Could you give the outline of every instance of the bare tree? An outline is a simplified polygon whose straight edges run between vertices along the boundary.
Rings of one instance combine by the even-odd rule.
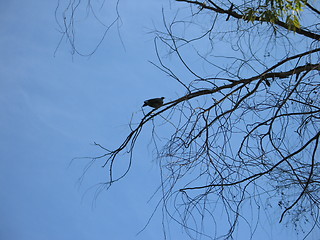
[[[134,159],[133,151],[137,140],[145,125],[152,124],[152,139],[160,162],[161,174],[161,203],[167,215],[182,225],[192,239],[198,239],[199,234],[212,239],[232,239],[236,229],[244,224],[248,226],[253,236],[261,214],[271,209],[276,209],[278,221],[293,224],[297,231],[301,230],[305,237],[315,229],[319,229],[320,183],[319,139],[320,135],[320,101],[319,24],[320,12],[318,3],[309,1],[210,1],[175,0],[178,10],[175,15],[163,10],[164,31],[155,30],[155,51],[159,62],[151,63],[179,83],[185,94],[144,115],[138,124],[130,124],[131,130],[118,149],[110,150],[96,143],[105,153],[95,158],[104,161],[103,166],[108,169],[109,181],[104,186],[108,187],[126,176]],[[119,176],[114,174],[118,158],[121,153],[128,154],[129,162],[127,168]],[[169,54],[181,64],[173,67],[165,56]],[[161,135],[161,128],[166,128],[166,136]],[[160,143],[166,139],[166,144]]]

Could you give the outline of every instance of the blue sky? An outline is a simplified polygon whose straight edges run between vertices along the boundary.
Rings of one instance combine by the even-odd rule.
[[[119,184],[118,188],[101,194],[93,208],[94,192],[87,189],[103,180],[104,171],[100,166],[89,172],[81,187],[77,182],[82,173],[86,160],[75,161],[70,167],[71,158],[96,154],[96,148],[92,146],[93,141],[114,146],[119,142],[127,131],[127,125],[132,112],[139,111],[144,99],[154,95],[162,94],[166,88],[165,83],[157,84],[157,79],[151,76],[158,74],[158,81],[161,77],[156,69],[149,65],[147,56],[152,50],[152,38],[146,35],[140,19],[139,27],[123,29],[124,35],[134,34],[133,39],[141,39],[134,44],[125,41],[126,51],[119,43],[118,38],[110,40],[91,58],[72,58],[67,45],[62,45],[54,58],[54,52],[60,37],[54,17],[56,1],[12,1],[0,4],[1,31],[0,90],[0,101],[2,108],[0,115],[2,160],[0,164],[1,203],[1,216],[0,239],[134,239],[136,233],[143,227],[153,210],[146,202],[157,186],[157,170],[148,153],[142,152],[144,162],[135,164],[140,174],[131,173],[131,177]],[[162,230],[156,226],[141,233],[141,239],[157,239]],[[145,184],[144,175],[155,180]],[[141,44],[146,44],[150,50],[141,48]],[[131,23],[124,19],[124,24]],[[147,184],[149,191],[144,191]]]
[[[182,90],[178,84],[170,79],[148,62],[156,59],[153,43],[153,35],[147,33],[155,26],[161,26],[161,8],[169,1],[143,1],[137,5],[134,1],[121,0],[119,8],[122,19],[120,31],[124,47],[119,40],[117,28],[112,29],[96,53],[90,57],[71,56],[69,46],[63,42],[54,55],[60,36],[54,16],[57,1],[24,1],[12,0],[0,2],[0,106],[0,150],[1,154],[0,169],[1,202],[0,209],[0,238],[17,240],[86,239],[94,240],[107,239],[163,239],[161,224],[161,211],[156,213],[148,228],[139,235],[135,236],[146,224],[156,205],[156,199],[147,202],[159,184],[158,164],[153,159],[152,149],[148,144],[149,135],[147,131],[142,135],[135,153],[135,161],[128,176],[109,190],[103,192],[95,199],[95,184],[103,182],[105,169],[98,167],[90,168],[80,185],[78,181],[88,161],[84,159],[77,159],[70,163],[74,157],[93,156],[100,151],[91,144],[95,141],[111,148],[119,144],[128,131],[127,125],[133,112],[137,117],[142,116],[141,105],[145,99],[164,96],[169,100],[175,98]],[[85,51],[93,46],[98,37],[93,34],[101,29],[88,19],[79,31],[79,43]],[[291,231],[275,230],[276,234],[267,234],[261,229],[262,239],[281,239],[276,236],[295,236]],[[171,239],[183,239],[187,236],[179,226],[170,232]]]

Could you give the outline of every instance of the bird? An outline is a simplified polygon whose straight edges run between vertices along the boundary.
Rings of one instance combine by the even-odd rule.
[[[149,106],[153,108],[158,108],[162,106],[163,105],[163,101],[164,97],[160,97],[162,98],[157,98],[149,99],[144,101],[144,105],[141,107]]]

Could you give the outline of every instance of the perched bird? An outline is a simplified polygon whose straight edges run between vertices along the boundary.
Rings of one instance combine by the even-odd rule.
[[[163,101],[164,97],[160,97],[162,98],[155,98],[147,100],[144,101],[144,103],[143,107],[148,106],[155,108],[158,108],[162,106],[163,105]]]

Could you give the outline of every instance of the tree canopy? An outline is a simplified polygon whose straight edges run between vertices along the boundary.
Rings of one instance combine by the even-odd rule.
[[[319,22],[320,14],[318,2],[303,0],[229,1],[205,1],[177,0],[172,2],[176,8],[163,11],[164,28],[155,30],[154,46],[158,62],[151,62],[166,75],[179,83],[181,96],[165,102],[160,108],[154,109],[131,122],[129,133],[120,146],[112,151],[96,142],[105,152],[100,156],[94,157],[94,161],[103,160],[109,179],[104,186],[109,187],[126,176],[135,158],[133,152],[140,134],[146,125],[152,125],[152,139],[161,170],[161,201],[167,215],[183,226],[191,239],[198,239],[199,235],[213,239],[232,239],[235,231],[243,225],[249,226],[252,236],[261,214],[268,214],[269,210],[276,211],[271,217],[282,223],[291,224],[306,237],[314,230],[319,230],[320,182],[319,142],[320,134],[320,112],[319,43],[320,37]],[[113,170],[124,167],[117,162],[124,152],[130,161],[119,176]],[[66,27],[63,32],[68,33],[70,29]]]

